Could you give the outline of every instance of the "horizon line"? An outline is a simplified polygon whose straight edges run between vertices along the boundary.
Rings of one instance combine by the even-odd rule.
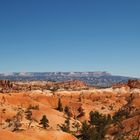
[[[60,73],[58,72],[63,73],[73,73],[71,72],[76,73],[91,73],[89,72],[93,73],[97,73],[97,72],[109,74],[111,76],[119,76],[126,77],[130,78],[128,77],[133,78],[140,78],[139,76],[124,75],[120,74],[114,74],[110,72],[106,71],[31,71],[33,72],[29,71],[18,71],[16,72],[0,72],[0,74],[8,74],[21,73]]]

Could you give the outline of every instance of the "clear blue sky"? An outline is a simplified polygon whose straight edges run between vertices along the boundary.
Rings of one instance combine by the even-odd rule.
[[[41,72],[42,71],[107,71],[119,75],[135,76],[140,77],[140,0],[0,0],[0,72],[17,72],[21,71],[24,72],[28,71],[32,72],[37,71]]]

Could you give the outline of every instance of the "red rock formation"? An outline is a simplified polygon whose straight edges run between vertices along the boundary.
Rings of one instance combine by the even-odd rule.
[[[140,80],[129,80],[128,82],[124,83],[120,83],[114,84],[112,87],[114,88],[112,89],[125,87],[127,88],[131,88],[129,89],[135,88],[140,89]]]
[[[12,82],[11,82],[8,80],[0,80],[0,92],[3,92],[1,93],[5,92],[9,92],[10,90],[10,88],[11,90],[13,86]]]
[[[140,89],[140,80],[129,80],[127,84],[132,90],[132,88],[136,88]]]

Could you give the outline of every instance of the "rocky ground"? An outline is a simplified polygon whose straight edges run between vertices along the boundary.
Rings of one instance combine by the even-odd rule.
[[[124,84],[115,84],[112,88],[102,89],[97,89],[93,87],[88,87],[85,83],[78,81],[70,81],[58,83],[49,82],[41,81],[24,82],[18,81],[14,82],[8,81],[1,81],[0,84],[1,89],[0,98],[0,140],[33,140],[72,140],[81,139],[77,137],[81,134],[80,130],[84,121],[89,121],[89,114],[91,111],[96,112],[96,111],[104,115],[109,115],[113,117],[115,113],[121,110],[127,113],[126,117],[123,113],[123,117],[116,123],[111,123],[108,127],[106,135],[106,139],[111,140],[116,140],[122,137],[129,140],[139,136],[140,114],[140,96],[139,81],[134,80]],[[61,128],[62,124],[64,124],[68,117],[68,115],[65,110],[68,106],[69,110],[70,131],[66,133]],[[45,130],[40,123],[40,121],[42,118],[44,114],[48,120],[48,125]],[[79,124],[78,131],[74,124],[75,122]],[[59,103],[61,103],[61,108],[58,109]],[[123,132],[118,135],[118,131]]]

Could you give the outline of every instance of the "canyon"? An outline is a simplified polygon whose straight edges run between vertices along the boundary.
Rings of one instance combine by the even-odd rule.
[[[94,86],[90,86],[82,81],[76,80],[72,80],[63,82],[41,81],[20,81],[0,80],[0,110],[1,114],[0,119],[0,139],[11,140],[33,140],[74,140],[81,139],[83,124],[86,121],[88,124],[90,120],[90,112],[98,112],[102,117],[109,115],[112,121],[107,125],[107,131],[103,139],[110,140],[118,140],[119,137],[130,140],[134,138],[139,137],[139,133],[140,101],[140,80],[130,80],[127,82],[114,84],[109,88],[98,88]],[[48,121],[48,126],[44,129],[40,122],[44,114]],[[67,125],[69,126],[67,132]],[[116,117],[117,115],[117,119],[113,119]],[[69,123],[66,123],[67,119]]]

